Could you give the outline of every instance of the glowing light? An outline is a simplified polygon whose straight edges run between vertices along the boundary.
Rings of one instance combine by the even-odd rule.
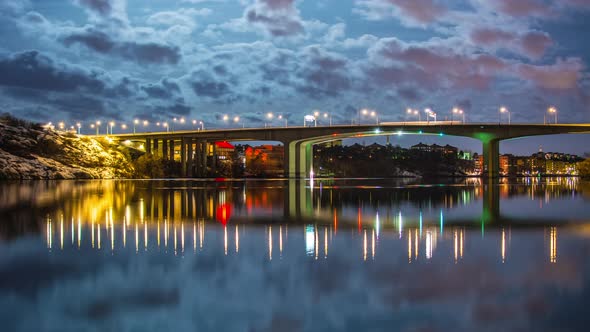
[[[399,130],[397,133],[398,136],[402,136],[403,135],[403,131]]]
[[[239,251],[239,227],[237,224],[235,227],[235,252],[238,253]],[[282,250],[282,240],[281,242],[281,252]]]
[[[439,136],[443,137],[441,136],[444,136],[444,133],[440,132],[439,135]]]
[[[280,256],[282,257],[283,246],[282,229],[282,225],[280,225],[279,228],[279,244]]]
[[[375,223],[375,227],[377,234],[377,238],[379,238],[380,232],[380,221],[379,214],[377,211],[376,216]]]
[[[227,226],[224,226],[224,253],[227,257],[228,252],[227,245],[228,240],[227,235]]]
[[[501,241],[501,251],[502,263],[505,263],[506,255],[506,243],[505,234],[505,230],[506,229],[502,228]]]
[[[426,244],[425,242],[426,247],[425,249],[426,253],[426,257],[429,261],[432,257],[432,235],[430,231],[427,231],[426,234]]]
[[[363,260],[366,261],[367,259],[367,234],[365,229],[364,232],[363,249]]]
[[[555,227],[551,227],[550,230],[550,262],[552,263],[556,263],[557,261],[557,228]]]
[[[272,226],[269,226],[268,235],[268,240],[269,256],[269,260],[272,260],[272,253],[273,249],[272,244]]]

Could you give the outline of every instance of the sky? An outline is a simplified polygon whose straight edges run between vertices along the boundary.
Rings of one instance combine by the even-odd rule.
[[[551,106],[557,107],[559,123],[590,122],[590,45],[586,41],[590,26],[590,0],[494,0],[314,0],[1,0],[0,9],[0,111],[40,122],[81,123],[90,134],[89,124],[98,120],[130,124],[135,119],[171,122],[173,118],[203,121],[207,127],[281,125],[282,121],[265,119],[268,112],[280,115],[291,125],[302,125],[304,115],[317,110],[331,114],[333,123],[350,123],[362,108],[375,109],[381,121],[417,120],[406,115],[406,108],[435,110],[439,120],[450,119],[453,107],[463,108],[467,122],[507,122],[506,113],[500,117],[499,106],[510,109],[512,122],[537,123],[556,120],[546,110]],[[502,143],[502,152],[526,154],[539,149],[583,154],[590,139],[589,135],[572,135],[519,140]],[[465,147],[476,151],[482,149],[477,142],[463,140]],[[238,124],[224,122],[223,115],[241,117]],[[416,137],[413,142],[429,138]]]

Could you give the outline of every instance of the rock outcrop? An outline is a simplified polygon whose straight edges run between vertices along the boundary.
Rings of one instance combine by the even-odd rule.
[[[74,179],[127,178],[133,176],[133,167],[129,160],[117,146],[104,139],[97,139],[77,135],[73,133],[61,133],[41,126],[37,124],[30,123],[7,116],[0,116],[0,179]]]

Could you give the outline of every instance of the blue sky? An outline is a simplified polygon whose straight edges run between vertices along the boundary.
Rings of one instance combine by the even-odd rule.
[[[469,122],[498,121],[498,108],[503,105],[510,108],[513,122],[542,122],[550,105],[558,108],[559,122],[590,122],[590,82],[587,65],[590,60],[590,46],[584,41],[590,28],[590,0],[453,1],[443,0],[190,0],[3,0],[0,8],[0,110],[33,120],[89,124],[97,120],[130,123],[137,118],[152,121],[171,121],[173,117],[201,120],[210,128],[228,126],[222,119],[224,114],[240,117],[245,126],[263,126],[265,113],[280,114],[292,124],[299,124],[304,116],[316,109],[332,113],[333,123],[349,123],[361,108],[376,109],[382,121],[408,120],[404,110],[408,107],[419,109],[430,107],[438,113],[438,119],[450,118],[450,110],[456,106],[463,108]],[[510,142],[501,145],[504,152],[523,153],[539,148],[583,154],[589,136],[539,138]]]

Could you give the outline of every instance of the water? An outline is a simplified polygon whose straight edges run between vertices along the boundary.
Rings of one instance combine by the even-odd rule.
[[[364,179],[307,181],[281,180],[220,182],[196,181],[64,181],[4,183],[0,187],[0,330],[5,331],[444,331],[540,331],[585,330],[590,318],[586,313],[590,291],[590,183],[571,178],[506,180],[496,183],[471,179],[424,184],[415,180]]]

